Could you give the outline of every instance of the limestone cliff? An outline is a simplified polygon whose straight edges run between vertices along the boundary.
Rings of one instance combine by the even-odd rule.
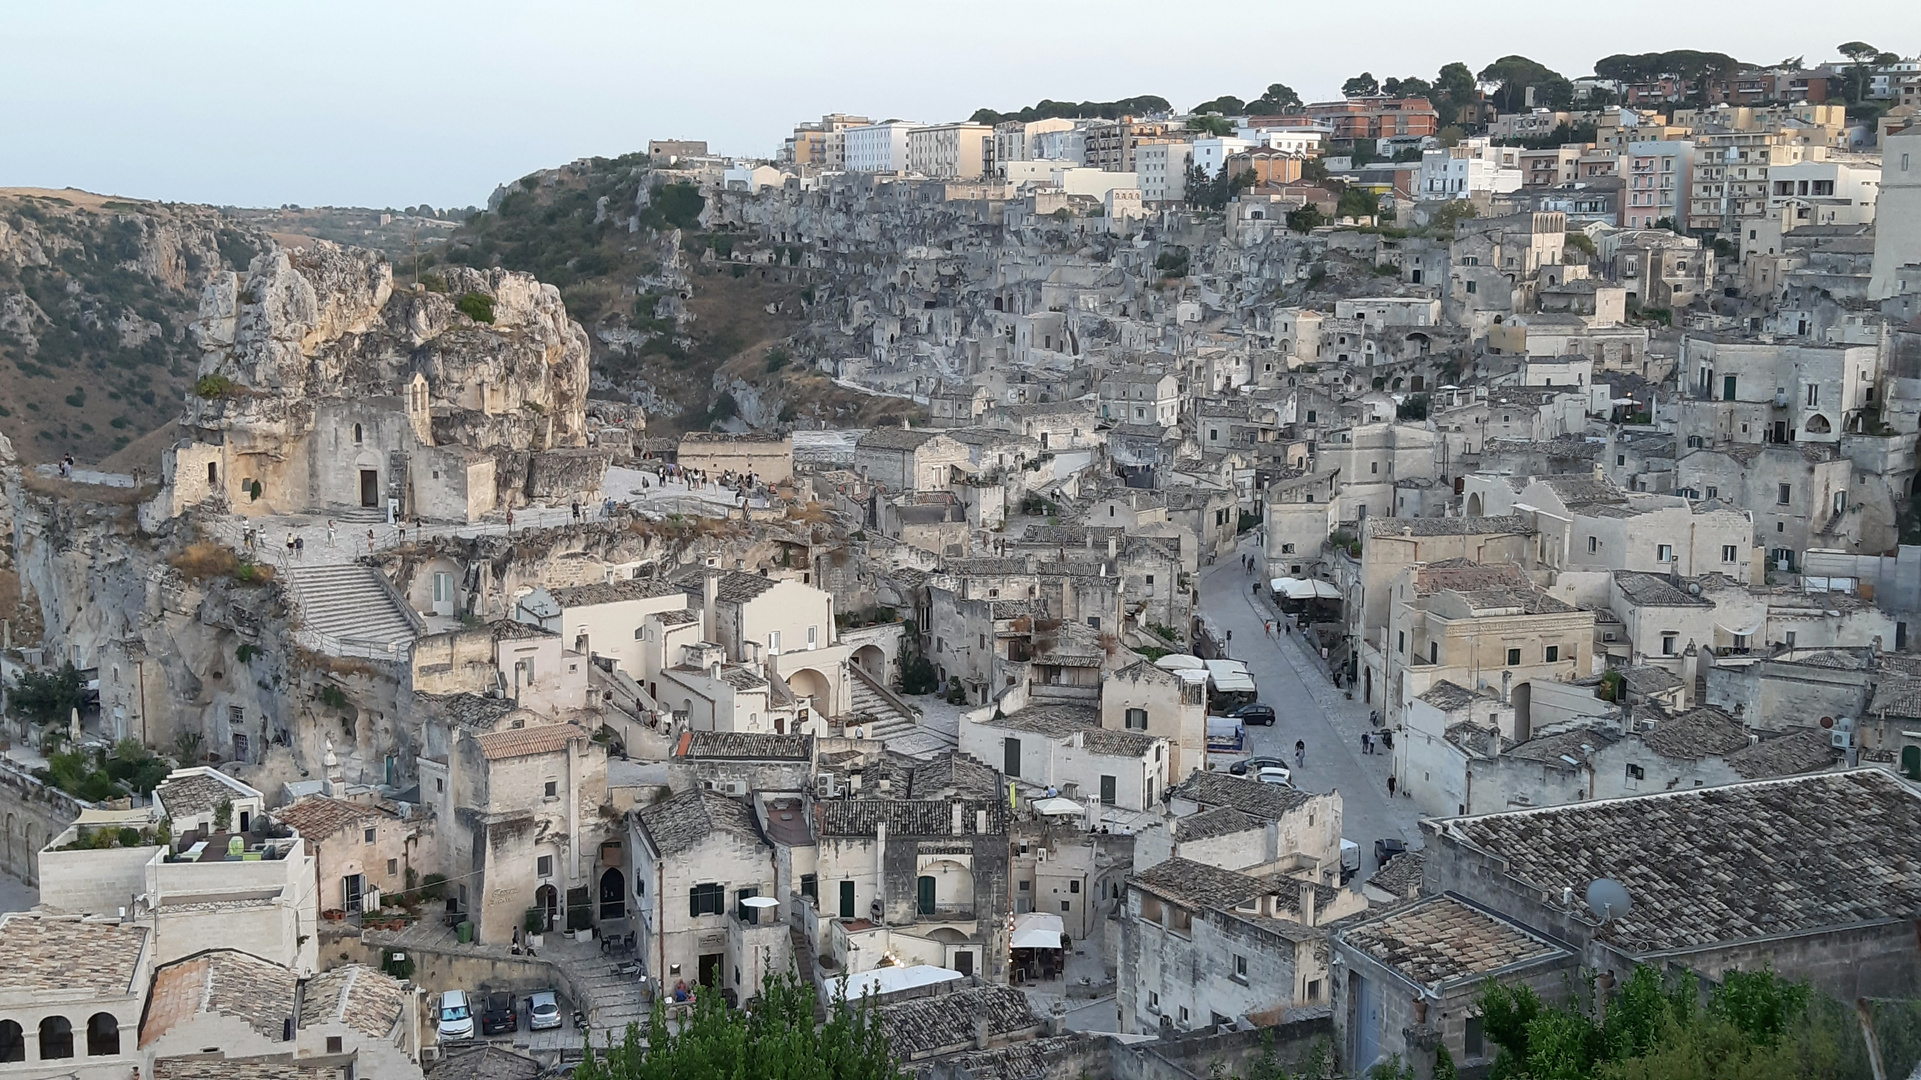
[[[177,416],[179,396],[190,383],[197,351],[187,332],[208,275],[244,264],[266,243],[265,236],[209,207],[116,200],[71,190],[0,189],[0,418],[26,459],[46,462],[71,451],[83,461],[97,461]]]
[[[218,273],[206,287],[194,329],[202,351],[199,369],[201,393],[190,399],[184,423],[201,437],[259,444],[285,442],[308,433],[317,401],[403,395],[417,374],[426,380],[437,433],[445,426],[450,440],[482,450],[525,450],[584,445],[589,349],[586,332],[568,316],[557,290],[525,274],[499,269],[446,268],[443,291],[395,288],[392,266],[379,254],[315,240],[299,250],[272,250],[254,259],[246,273]],[[479,320],[458,309],[463,297],[484,297]]]

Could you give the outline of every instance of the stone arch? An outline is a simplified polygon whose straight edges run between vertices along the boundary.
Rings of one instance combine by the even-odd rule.
[[[787,681],[796,698],[810,698],[814,710],[830,717],[840,715],[834,696],[834,681],[815,668],[801,668],[787,675]]]
[[[1484,505],[1480,493],[1476,492],[1469,495],[1466,506],[1468,517],[1478,517],[1483,516]]]
[[[0,1063],[24,1062],[26,1058],[26,1045],[24,1031],[18,1022],[9,1019],[0,1021]]]
[[[45,1017],[40,1021],[38,1030],[39,1060],[66,1059],[74,1057],[74,1046],[72,1024],[66,1017],[56,1015]]]
[[[1391,389],[1398,391],[1403,389],[1404,379],[1399,376],[1395,376],[1391,382]]]
[[[604,920],[625,918],[625,875],[619,867],[609,867],[601,876],[599,887],[599,919]]]
[[[1832,424],[1824,415],[1818,413],[1809,417],[1804,426],[1805,433],[1823,435],[1832,433]]]
[[[102,1011],[94,1014],[88,1021],[86,1035],[88,1057],[117,1056],[121,1053],[121,1038],[117,1017],[110,1013]]]
[[[23,847],[19,864],[23,879],[30,885],[38,886],[37,869],[37,852],[41,839],[37,825],[29,819],[23,831]]]
[[[1425,389],[1425,377],[1417,374],[1410,377],[1410,390],[1414,392],[1423,392]]]
[[[870,643],[861,647],[854,652],[852,661],[877,681],[885,681],[887,674],[885,652],[878,645]]]

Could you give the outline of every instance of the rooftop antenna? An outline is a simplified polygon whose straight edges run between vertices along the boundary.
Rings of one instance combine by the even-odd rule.
[[[1614,879],[1600,878],[1591,883],[1586,890],[1585,901],[1588,908],[1605,923],[1614,918],[1624,916],[1631,910],[1632,902],[1628,891],[1624,885]]]

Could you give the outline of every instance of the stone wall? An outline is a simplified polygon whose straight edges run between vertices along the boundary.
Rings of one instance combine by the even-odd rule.
[[[39,885],[40,850],[53,838],[65,831],[89,804],[48,785],[11,763],[0,763],[0,820],[4,821],[4,842],[0,846],[0,871],[34,885]]]

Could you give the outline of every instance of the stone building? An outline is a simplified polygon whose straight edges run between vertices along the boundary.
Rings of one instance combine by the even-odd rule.
[[[1164,740],[1167,746],[1166,784],[1179,784],[1193,773],[1206,768],[1206,682],[1185,677],[1183,673],[1161,668],[1144,658],[1110,673],[1100,687],[1100,725],[1110,731],[1133,731]]]
[[[742,998],[751,997],[765,964],[784,971],[792,960],[789,936],[777,909],[763,910],[741,902],[758,896],[786,901],[777,891],[772,849],[763,837],[746,802],[715,791],[696,788],[631,814],[627,825],[633,860],[636,947],[667,991],[679,985],[731,988]]]
[[[681,435],[675,460],[681,467],[705,471],[716,478],[727,471],[742,477],[752,473],[757,483],[773,486],[788,483],[793,473],[792,435],[741,434],[706,432],[691,432]]]

